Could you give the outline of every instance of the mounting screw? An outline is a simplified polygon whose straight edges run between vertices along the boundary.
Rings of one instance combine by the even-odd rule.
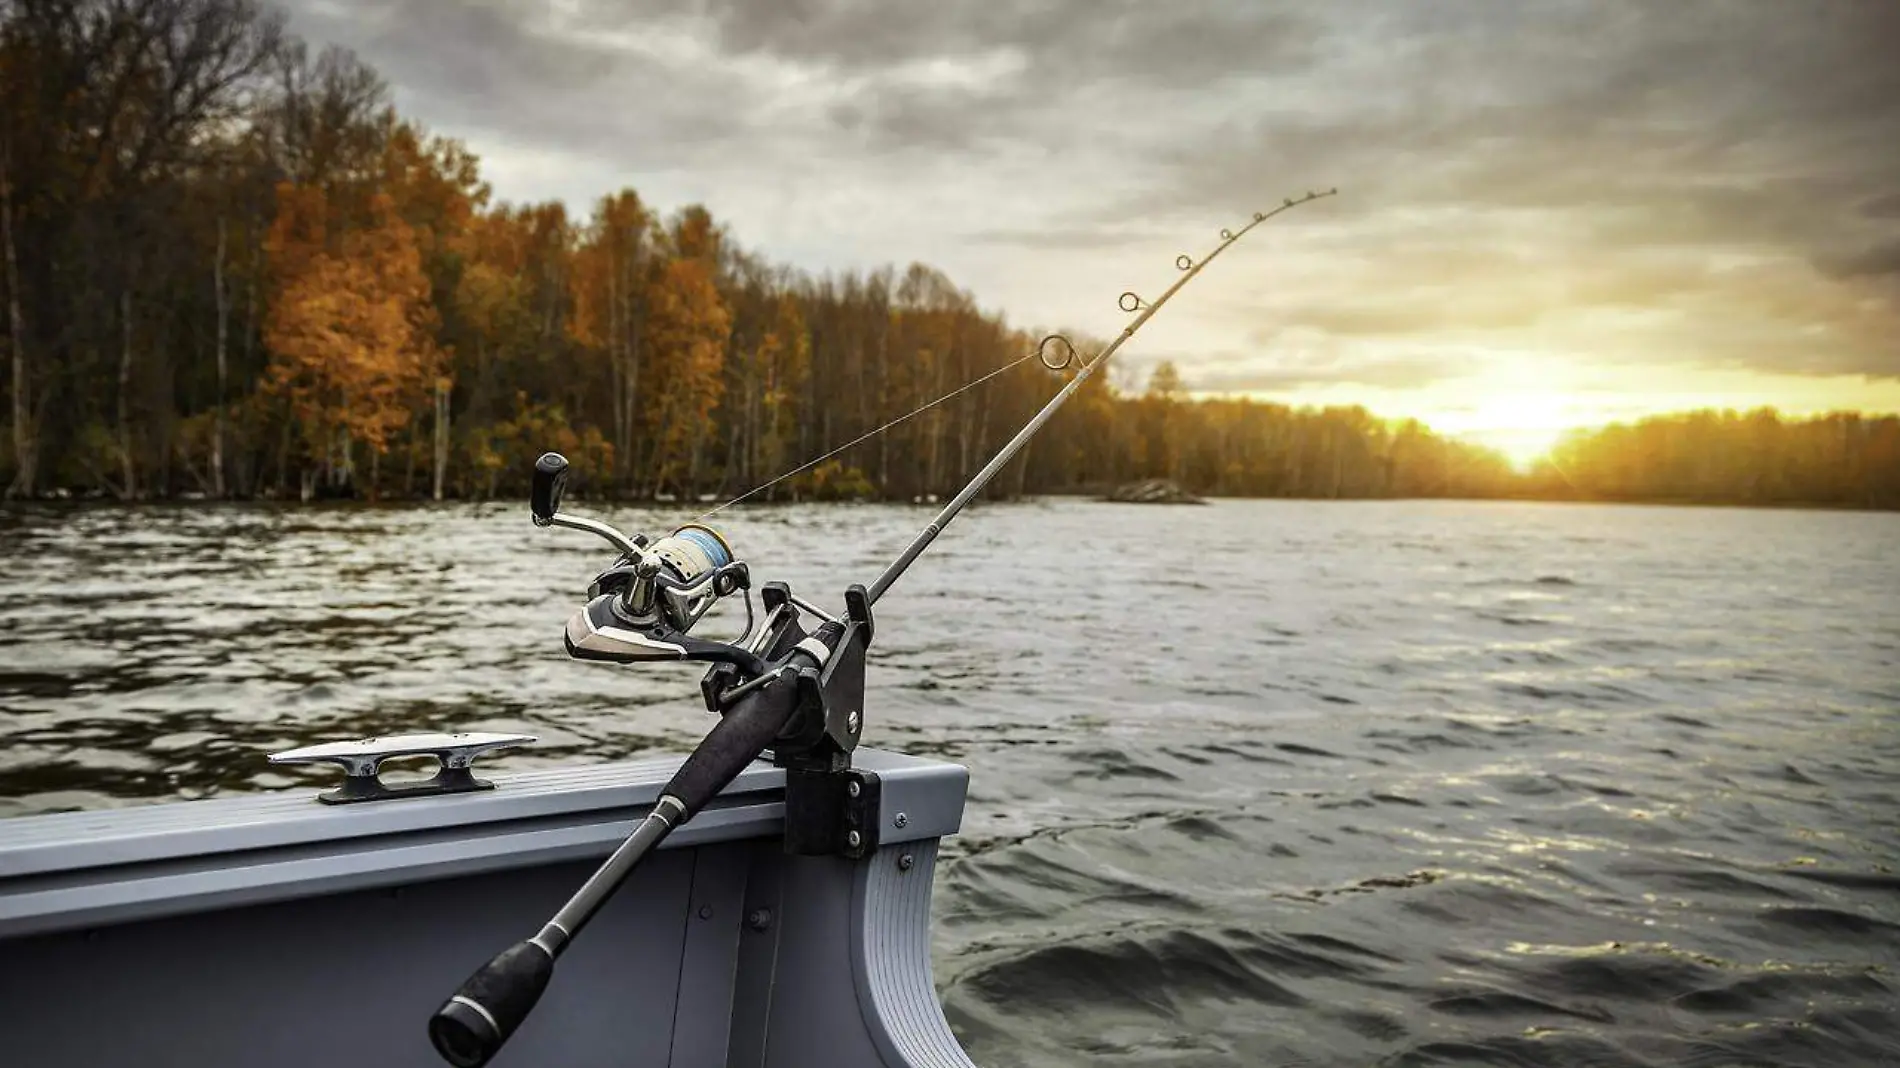
[[[751,911],[747,917],[747,924],[750,929],[761,932],[766,930],[771,926],[772,914],[769,909],[759,908]]]
[[[713,916],[714,911],[711,905],[704,905],[698,911],[698,917],[703,920],[708,920]]]
[[[913,854],[905,853],[898,858],[898,866],[901,871],[910,871],[914,865],[915,861]]]
[[[853,830],[848,833],[847,838],[847,842],[850,847],[855,849],[861,846],[862,842],[862,835],[857,831]]]
[[[894,825],[898,828],[903,828],[907,826],[909,821],[907,814],[903,812],[899,812],[894,817]]]
[[[860,797],[862,790],[860,782],[853,780],[848,783],[847,788],[848,796],[854,799]]]
[[[850,735],[855,735],[859,732],[861,724],[861,716],[858,711],[854,710],[847,715],[846,721],[847,731]]]

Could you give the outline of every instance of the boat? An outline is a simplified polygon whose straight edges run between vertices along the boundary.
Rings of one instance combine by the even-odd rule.
[[[519,736],[468,734],[374,738],[330,747],[320,759],[353,766],[336,787],[0,820],[0,1063],[30,1068],[392,1068],[439,1064],[425,1025],[453,983],[554,907],[649,814],[680,759],[641,760],[478,777],[480,755],[523,741]],[[491,1064],[506,1066],[725,1068],[952,1068],[971,1064],[947,1026],[931,979],[929,914],[939,842],[959,829],[969,775],[963,766],[863,748],[847,774],[860,788],[840,815],[839,838],[856,831],[858,844],[818,855],[786,851],[787,770],[756,760],[638,870],[563,958],[561,978]],[[437,756],[450,788],[388,785],[375,773],[386,758]],[[323,803],[339,789],[361,794],[363,803]]]

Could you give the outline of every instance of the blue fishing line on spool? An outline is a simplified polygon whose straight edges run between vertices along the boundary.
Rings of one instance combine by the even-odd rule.
[[[691,527],[684,527],[674,532],[674,537],[689,541],[704,550],[714,570],[731,563],[733,558],[727,546],[718,538],[708,531]]]

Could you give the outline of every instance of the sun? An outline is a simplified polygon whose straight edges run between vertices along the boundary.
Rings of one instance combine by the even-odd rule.
[[[1497,450],[1519,471],[1530,471],[1567,432],[1587,422],[1564,394],[1529,391],[1486,393],[1429,421],[1437,428]]]
[[[1544,459],[1563,434],[1567,427],[1545,427],[1502,430],[1485,435],[1485,443],[1503,454],[1516,471],[1525,472],[1532,470],[1540,460]]]

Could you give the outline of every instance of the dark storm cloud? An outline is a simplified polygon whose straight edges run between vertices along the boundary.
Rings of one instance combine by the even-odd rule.
[[[1602,345],[1681,363],[1810,374],[1899,376],[1900,124],[1900,4],[1610,0],[1247,3],[950,3],[885,0],[707,0],[687,5],[597,0],[466,4],[303,0],[292,24],[310,38],[353,46],[382,71],[424,123],[482,132],[476,150],[497,161],[515,152],[606,164],[635,176],[665,169],[698,175],[714,208],[814,190],[906,222],[910,239],[988,265],[1008,246],[1108,256],[1152,256],[1145,234],[1235,218],[1305,188],[1340,186],[1340,200],[1289,215],[1280,231],[1314,282],[1262,307],[1252,344],[1284,346],[1289,330],[1370,341],[1571,325],[1628,311]],[[1403,384],[1451,373],[1453,364],[1364,355],[1290,365],[1283,379]],[[1022,317],[1045,317],[1007,292],[984,292]]]

